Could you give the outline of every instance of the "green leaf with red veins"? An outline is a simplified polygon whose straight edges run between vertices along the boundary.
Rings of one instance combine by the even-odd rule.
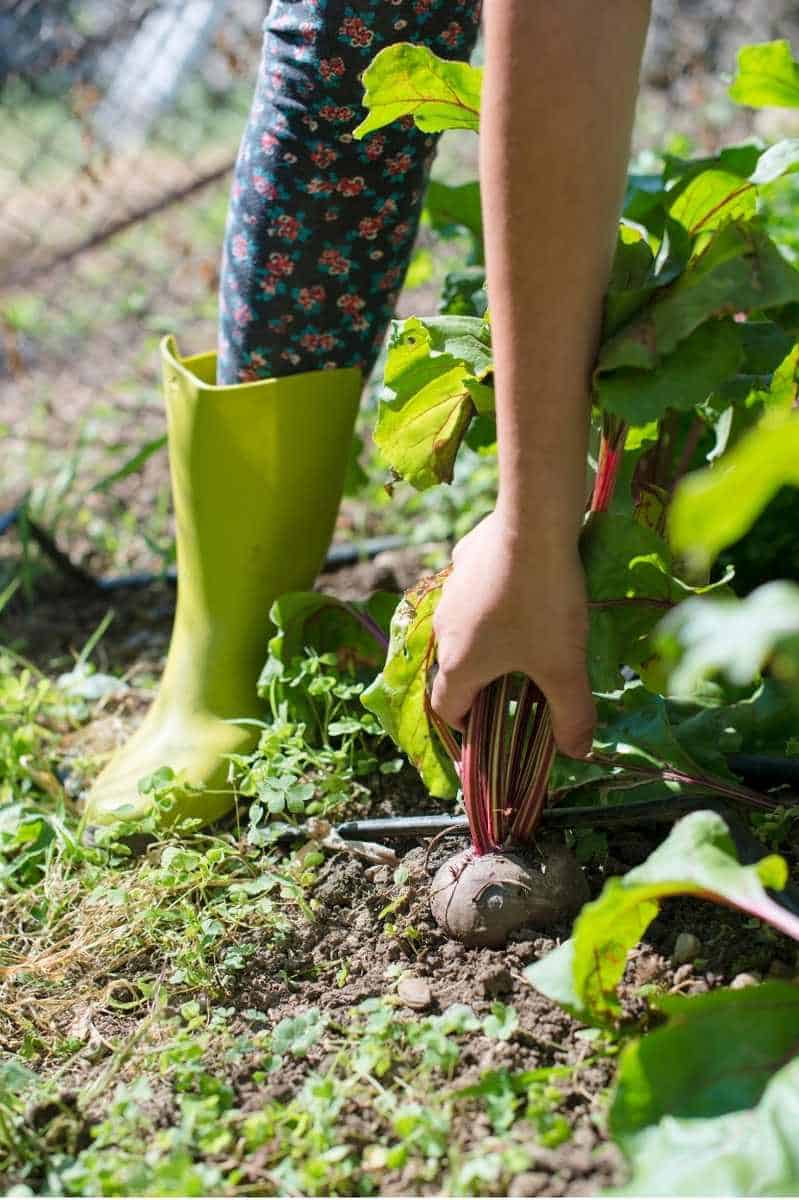
[[[393,324],[384,377],[386,391],[381,399],[374,437],[383,457],[395,474],[421,490],[452,479],[455,458],[468,427],[479,410],[490,408],[494,392],[483,382],[490,379],[492,368],[489,325],[480,318],[448,316],[426,320],[411,318]]]
[[[528,981],[544,994],[560,1003],[581,1019],[599,1022],[612,1020],[622,1013],[616,993],[629,954],[659,911],[661,901],[673,895],[687,895],[724,904],[742,910],[799,941],[799,919],[770,898],[765,888],[782,889],[788,879],[788,868],[781,856],[769,855],[753,866],[742,866],[738,860],[726,822],[714,812],[702,811],[690,814],[676,824],[666,841],[642,864],[620,878],[609,879],[598,899],[584,906],[575,923],[572,938],[525,972]]]
[[[367,116],[352,132],[357,139],[406,115],[412,115],[417,127],[424,132],[440,132],[447,129],[468,129],[476,132],[479,127],[482,70],[464,62],[440,58],[426,47],[411,43],[398,43],[379,50],[362,75],[364,90],[363,104],[369,111]]]
[[[458,783],[454,768],[427,718],[424,702],[432,631],[432,620],[446,573],[427,578],[408,591],[399,603],[391,623],[389,650],[383,670],[361,697],[365,707],[376,715],[383,727],[406,754],[417,769],[431,794],[443,799],[456,795]]]
[[[702,172],[693,178],[670,205],[669,211],[671,216],[692,233],[716,229],[729,220],[745,220],[754,216],[757,206],[756,186],[749,180],[724,170],[710,169]]]
[[[799,64],[794,60],[790,44],[787,40],[777,40],[770,42],[742,47],[738,52],[736,73],[729,90],[729,95],[735,102],[752,107],[799,107]]]

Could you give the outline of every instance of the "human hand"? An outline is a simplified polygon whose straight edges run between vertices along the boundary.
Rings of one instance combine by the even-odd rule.
[[[532,532],[516,532],[499,507],[456,545],[452,557],[453,565],[432,622],[437,642],[438,669],[431,695],[432,708],[451,726],[461,728],[478,691],[497,677],[518,671],[533,679],[550,705],[554,736],[561,753],[580,758],[590,752],[595,713],[585,662],[588,624],[584,577],[576,546],[553,546]]]

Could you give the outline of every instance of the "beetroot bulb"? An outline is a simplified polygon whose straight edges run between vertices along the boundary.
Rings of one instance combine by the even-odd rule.
[[[469,716],[462,744],[429,708],[431,720],[458,768],[471,835],[471,846],[445,862],[436,872],[431,889],[431,911],[438,924],[447,935],[471,946],[502,946],[513,931],[522,927],[544,928],[574,913],[589,897],[582,871],[571,853],[562,843],[534,844],[534,834],[544,808],[549,774],[555,750],[548,709],[538,688],[529,680],[506,676],[488,685],[478,694]]]

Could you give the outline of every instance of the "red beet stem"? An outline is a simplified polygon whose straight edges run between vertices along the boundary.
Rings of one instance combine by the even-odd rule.
[[[620,467],[622,462],[624,446],[627,430],[627,424],[619,419],[607,416],[604,420],[594,484],[590,505],[590,512],[603,512],[608,509],[614,493]]]
[[[526,677],[519,686],[513,676],[500,677],[478,692],[468,717],[461,746],[447,725],[434,713],[426,696],[426,711],[459,773],[474,853],[479,856],[504,849],[511,842],[528,843],[532,838],[546,804],[548,779],[556,750],[549,708],[539,688]],[[590,504],[590,512],[606,511],[612,499],[622,460],[627,427],[624,422],[606,416],[602,434],[596,476]]]

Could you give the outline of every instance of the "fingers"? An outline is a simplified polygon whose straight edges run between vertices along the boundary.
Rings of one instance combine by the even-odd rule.
[[[550,709],[554,738],[561,753],[574,758],[582,758],[590,754],[596,718],[595,706],[585,672],[577,672],[574,677],[544,691]],[[453,728],[463,730],[466,718],[482,683],[462,669],[444,671],[439,667],[431,691],[431,704],[436,713]]]
[[[596,711],[585,669],[578,668],[575,672],[547,688],[540,684],[550,708],[554,738],[561,753],[574,758],[583,758],[591,751]]]
[[[479,684],[464,669],[444,670],[439,663],[431,693],[431,703],[434,710],[447,724],[456,729],[463,731],[466,718],[479,689]]]

